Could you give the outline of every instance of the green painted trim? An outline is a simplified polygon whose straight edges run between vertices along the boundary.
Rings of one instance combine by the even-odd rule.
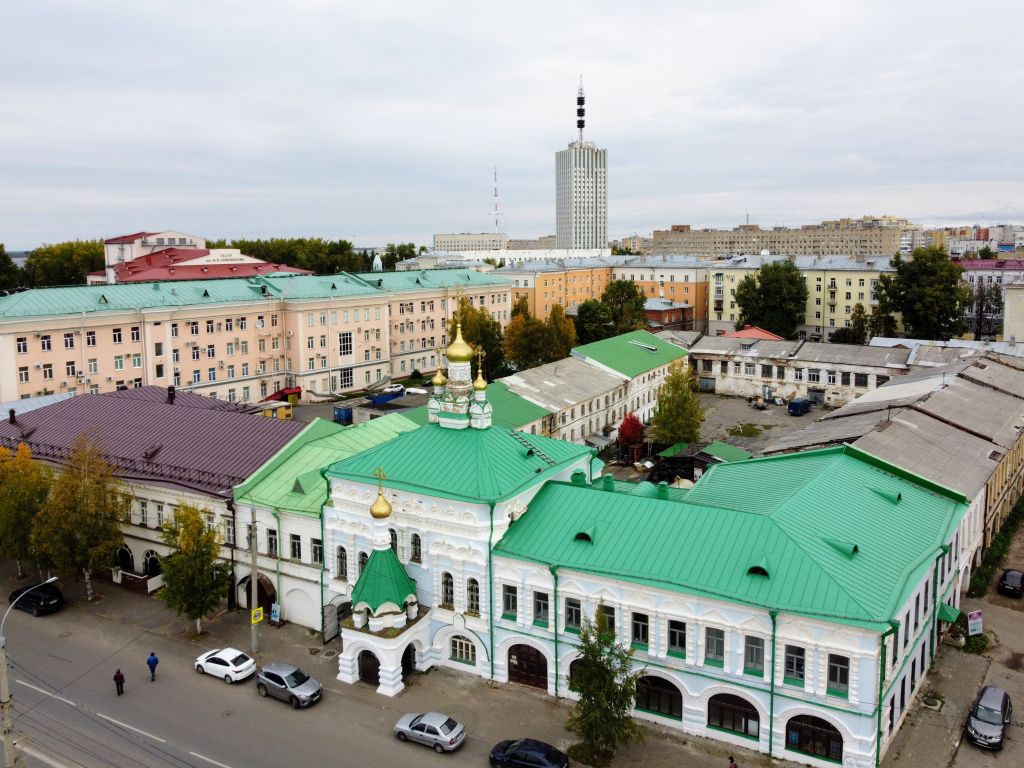
[[[653,715],[678,722],[682,722],[682,716],[678,717],[658,711],[639,707],[634,707],[635,711],[643,712],[647,714]]]
[[[555,564],[548,567],[553,577],[553,596],[554,610],[552,618],[553,624],[554,661],[555,667],[555,697],[559,698],[559,676],[558,629],[557,625],[558,609],[558,568]]]
[[[848,690],[842,690],[830,688],[826,688],[826,695],[835,697],[839,698],[848,699]]]
[[[503,612],[500,617],[504,620],[515,622],[517,619],[517,613],[505,613]]]
[[[633,641],[630,645],[631,649],[644,652],[645,653],[649,650],[649,643],[644,643]]]
[[[763,678],[764,672],[763,668],[759,670],[754,668],[750,668],[744,667],[743,674],[752,676],[754,677]]]
[[[879,640],[880,646],[878,693],[875,710],[876,726],[876,743],[875,768],[880,768],[880,751],[882,732],[881,716],[884,697],[884,690],[887,651],[886,638],[899,630],[899,621],[892,620],[889,629],[881,634]]]
[[[798,687],[804,690],[805,686],[805,680],[803,679],[788,677],[784,675],[783,678],[783,684]]]
[[[580,627],[573,627],[567,626],[563,629],[566,633],[576,635],[580,635]]]
[[[720,668],[724,668],[724,660],[720,660],[711,658],[705,658],[703,665],[713,667]]]
[[[778,610],[769,610],[769,615],[772,626],[771,649],[771,671],[769,693],[769,718],[770,722],[769,735],[769,757],[772,757],[774,729],[774,705],[776,693],[776,677],[777,659],[776,655],[777,647],[777,622]]]
[[[448,661],[451,661],[469,666],[476,667],[476,661],[471,661],[460,659],[450,656],[449,657]]]
[[[930,657],[930,668],[934,668],[935,658],[935,651],[938,644],[936,634],[936,626],[938,611],[938,599],[939,590],[938,575],[940,558],[936,558],[934,565],[933,578],[933,596],[932,615],[930,635],[932,639]]]
[[[534,627],[542,628],[546,629],[549,625],[548,621],[540,619],[535,619],[532,623]]]
[[[797,747],[792,747],[787,744],[785,748],[786,750],[829,762],[841,765],[843,760],[828,757],[796,748]]]
[[[752,736],[748,734],[717,726],[707,724],[706,727],[711,730],[722,732],[737,736],[753,741],[760,742],[760,736]],[[760,720],[758,720],[759,727],[760,729]]]
[[[681,659],[686,660],[686,652],[682,651],[670,650],[667,651],[667,655],[672,657]]]
[[[489,530],[488,553],[488,599],[489,651],[490,678],[493,682],[495,673],[494,664],[494,622],[493,583],[493,550],[494,516],[495,503],[492,499],[489,503]]]

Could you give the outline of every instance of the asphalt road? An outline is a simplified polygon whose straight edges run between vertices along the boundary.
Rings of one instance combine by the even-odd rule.
[[[135,768],[193,767],[246,768],[253,766],[352,766],[485,765],[490,744],[471,736],[457,754],[440,756],[422,746],[397,743],[391,732],[396,716],[392,707],[368,707],[361,701],[348,699],[335,681],[326,680],[324,700],[306,710],[293,711],[286,703],[258,697],[253,678],[235,685],[195,673],[188,647],[138,628],[101,620],[72,608],[52,616],[35,618],[20,611],[12,612],[5,628],[11,660],[10,678],[15,704],[15,734],[28,756],[19,765],[41,765]],[[160,659],[156,681],[151,682],[144,661],[152,649]],[[119,666],[127,677],[124,696],[117,697],[111,676]]]

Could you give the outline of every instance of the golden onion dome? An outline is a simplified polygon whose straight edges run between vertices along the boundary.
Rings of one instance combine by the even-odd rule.
[[[480,392],[487,390],[487,383],[484,378],[482,374],[482,370],[478,370],[478,374],[473,384],[473,390]]]
[[[446,356],[449,362],[467,362],[471,361],[474,354],[472,347],[464,341],[461,332],[461,324],[457,323],[456,339],[447,347]]]
[[[443,387],[447,383],[447,379],[439,366],[432,380],[432,384],[436,387]]]
[[[382,491],[379,491],[377,499],[373,503],[370,508],[371,517],[378,520],[388,518],[392,512],[392,506],[383,495]]]

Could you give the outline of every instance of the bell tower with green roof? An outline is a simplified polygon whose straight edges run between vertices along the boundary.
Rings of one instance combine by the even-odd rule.
[[[456,324],[456,337],[444,352],[448,362],[448,377],[441,372],[440,361],[433,381],[434,391],[428,403],[428,422],[452,429],[485,429],[491,426],[492,405],[486,399],[487,385],[482,373],[482,350],[475,351],[462,337],[460,317],[456,314],[454,320]],[[479,358],[477,381],[472,380],[471,362],[474,354]]]

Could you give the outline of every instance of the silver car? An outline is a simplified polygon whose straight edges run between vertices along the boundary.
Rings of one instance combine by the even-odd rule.
[[[264,697],[269,695],[290,703],[294,709],[308,706],[320,699],[322,695],[322,685],[299,668],[291,664],[276,662],[270,662],[261,667],[257,674],[257,692]]]
[[[394,728],[395,735],[401,742],[414,741],[431,747],[438,753],[455,750],[463,743],[466,733],[464,726],[449,716],[438,712],[430,712],[422,714],[414,713],[405,715],[399,719]]]
[[[967,738],[977,746],[997,750],[1003,749],[1005,730],[1012,720],[1012,705],[1008,694],[1003,690],[994,686],[986,686],[981,689],[969,712],[965,727]]]

